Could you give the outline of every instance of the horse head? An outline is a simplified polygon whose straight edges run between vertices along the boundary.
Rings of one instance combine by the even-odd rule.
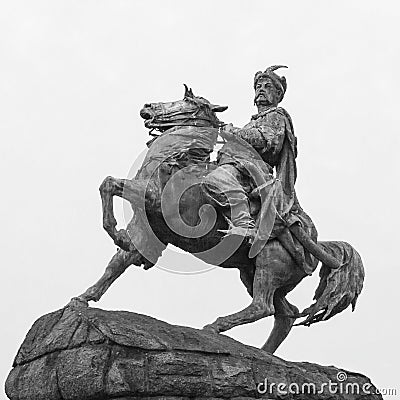
[[[178,101],[168,102],[151,103],[145,104],[140,113],[141,117],[145,120],[145,127],[151,129],[155,129],[162,132],[176,126],[187,126],[210,127],[218,128],[224,124],[216,117],[216,112],[220,112],[224,111],[229,107],[212,104],[206,99],[202,97],[194,95],[192,90],[185,85],[185,93],[183,99]]]

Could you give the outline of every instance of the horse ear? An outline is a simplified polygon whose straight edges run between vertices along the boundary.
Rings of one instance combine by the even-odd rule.
[[[185,91],[184,96],[184,98],[189,96],[188,95],[189,90],[186,84],[184,84]]]
[[[193,92],[191,88],[189,89],[187,85],[185,83],[184,85],[185,91],[184,98],[189,97],[189,98],[193,98],[194,96]]]
[[[228,106],[215,105],[211,104],[211,110],[214,112],[222,112],[228,109]]]

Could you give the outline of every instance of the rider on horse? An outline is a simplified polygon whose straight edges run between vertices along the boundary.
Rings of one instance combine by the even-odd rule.
[[[251,214],[248,198],[249,190],[244,188],[250,183],[250,188],[260,185],[256,181],[254,173],[248,169],[248,160],[240,155],[234,140],[230,140],[219,150],[218,161],[219,167],[208,175],[205,186],[210,196],[221,206],[226,208],[230,206],[231,227],[227,233],[247,237],[250,243],[270,239],[277,238],[286,249],[303,268],[308,272],[314,269],[315,262],[310,254],[291,232],[290,227],[299,224],[314,242],[317,237],[317,232],[309,216],[302,210],[297,199],[294,187],[297,173],[296,169],[297,141],[294,134],[292,121],[286,110],[278,106],[284,96],[287,86],[286,79],[277,75],[274,71],[283,66],[273,66],[268,68],[263,72],[257,72],[254,79],[255,103],[259,112],[251,117],[251,121],[241,129],[230,126],[225,127],[225,131],[245,141],[255,149],[259,156],[258,160],[252,160],[252,164],[256,164],[259,174],[263,175],[267,184],[259,186],[259,192],[267,188],[274,190],[273,196],[275,209],[275,222],[269,230],[262,218],[264,209],[269,206],[268,202],[262,201],[261,210],[256,222]],[[221,196],[229,192],[229,202]],[[273,180],[273,185],[268,185]]]
[[[214,113],[227,109],[194,94],[186,88],[184,98],[174,102],[145,104],[141,112],[147,128],[160,132],[152,142],[141,167],[134,179],[105,178],[100,187],[102,202],[104,228],[119,248],[100,279],[75,300],[80,304],[99,300],[114,281],[132,264],[149,268],[154,265],[167,245],[172,244],[212,265],[239,270],[241,279],[252,298],[251,303],[240,311],[217,319],[205,327],[209,332],[220,332],[273,315],[276,321],[269,337],[262,349],[272,354],[289,333],[296,318],[305,317],[301,324],[308,325],[330,318],[352,305],[353,310],[363,285],[364,271],[360,256],[352,246],[342,241],[316,242],[317,233],[311,220],[298,204],[294,188],[296,177],[296,142],[291,121],[287,112],[278,106],[286,91],[286,80],[274,73],[276,66],[256,74],[254,84],[256,93],[255,102],[259,111],[243,129],[220,130],[223,124]],[[287,301],[286,295],[316,268],[318,259],[322,262],[319,285],[315,293],[315,302],[301,313]],[[132,204],[133,216],[125,229],[118,229],[113,207],[113,199],[117,195]],[[254,241],[250,247],[240,234],[222,238],[221,231],[226,227],[228,218],[232,233],[240,232],[242,227],[253,229]],[[218,133],[228,141],[219,152],[218,163],[211,162],[209,157],[217,140]],[[218,202],[223,207],[209,207]]]

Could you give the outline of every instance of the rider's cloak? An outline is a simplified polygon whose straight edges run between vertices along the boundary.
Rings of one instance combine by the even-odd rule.
[[[278,155],[272,156],[268,150],[262,152],[256,151],[257,147],[251,146],[247,143],[247,146],[240,146],[234,141],[227,142],[221,149],[218,159],[219,165],[232,164],[253,182],[252,189],[258,186],[261,198],[261,209],[256,220],[257,232],[254,254],[269,240],[278,239],[299,265],[309,272],[316,267],[316,260],[300,243],[290,231],[290,226],[296,223],[300,224],[313,240],[317,241],[317,231],[311,219],[301,207],[296,195],[295,186],[297,175],[296,161],[297,153],[297,139],[295,135],[291,118],[287,111],[279,106],[252,116],[252,121],[243,128],[246,132],[244,136],[249,143],[258,143],[264,133],[263,126],[276,130],[281,127],[284,133],[284,139],[282,147]],[[239,129],[235,136],[242,137]],[[246,140],[236,140],[242,144]],[[252,150],[247,150],[250,146]],[[246,151],[242,150],[247,147]]]

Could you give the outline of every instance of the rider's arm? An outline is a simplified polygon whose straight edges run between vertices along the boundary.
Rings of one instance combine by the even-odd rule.
[[[269,152],[273,155],[279,154],[282,149],[285,137],[286,123],[286,119],[282,115],[277,112],[272,112],[269,114],[267,114],[265,118],[261,127],[262,132],[267,144],[265,148],[264,152]]]
[[[253,120],[242,129],[235,134],[246,141],[261,153],[269,152],[273,155],[277,154],[281,151],[285,137],[285,127],[286,122],[284,117],[280,114],[276,112],[271,112],[264,117],[262,121],[256,125]]]
[[[263,152],[267,145],[267,143],[265,139],[261,129],[259,128],[253,128],[255,127],[248,128],[244,128],[237,131],[236,135],[247,142],[257,150],[261,152]]]

